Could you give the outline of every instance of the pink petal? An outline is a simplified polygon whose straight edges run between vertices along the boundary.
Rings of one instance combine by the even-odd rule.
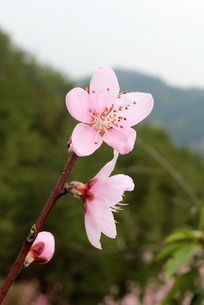
[[[95,110],[101,112],[102,107],[108,107],[113,103],[117,96],[119,92],[119,84],[116,76],[113,70],[109,67],[103,66],[98,69],[93,75],[90,82],[90,94]]]
[[[113,159],[106,164],[97,174],[95,177],[96,178],[105,179],[103,178],[108,178],[111,174],[115,167],[119,154],[118,152],[114,150],[114,155]]]
[[[77,124],[73,131],[72,136],[72,144],[74,152],[79,156],[86,156],[90,155],[98,149],[102,143],[102,137],[97,133],[95,129],[89,126],[82,123],[78,123],[80,124]]]
[[[101,234],[101,230],[98,227],[94,217],[93,216],[88,209],[85,215],[85,225],[86,233],[90,243],[95,247],[99,249],[102,249],[100,241]]]
[[[115,103],[115,109],[119,109],[121,105],[122,110],[118,111],[118,112],[122,118],[123,117],[127,120],[123,120],[123,121],[122,125],[125,127],[129,127],[133,126],[138,123],[144,119],[149,115],[153,108],[154,103],[152,95],[147,93],[133,92],[132,93],[122,94],[120,98],[116,100],[119,101]]]
[[[106,66],[101,66],[103,67],[99,67],[98,69],[93,75],[90,82],[90,93],[91,95],[97,93],[110,92],[114,95],[117,96],[119,92],[119,84],[116,76],[114,72],[111,68]],[[95,93],[93,92],[94,90],[95,92]]]
[[[130,152],[134,147],[135,142],[136,138],[136,132],[134,129],[130,128],[124,128],[120,130],[118,129],[117,129],[114,128],[106,130],[106,131],[103,137],[103,139],[108,145],[112,147],[121,154],[126,154]]]
[[[102,113],[105,109],[106,107],[110,108],[114,103],[116,98],[117,97],[110,92],[108,91],[105,92],[100,93],[96,93],[91,95],[90,96],[91,103],[93,110],[94,108],[97,113]]]
[[[40,256],[45,257],[47,260],[48,261],[51,259],[54,253],[55,249],[55,242],[54,237],[50,232],[42,231],[37,236],[33,244],[33,247],[36,243],[41,242],[43,242],[45,245],[42,252],[41,252]]]
[[[132,191],[134,188],[134,184],[132,178],[126,175],[121,174],[119,175],[115,175],[111,177],[101,180],[99,179],[92,187],[90,191],[94,193],[94,197],[96,201],[102,201],[106,203],[109,207],[113,206],[122,200],[122,197],[125,191]]]
[[[117,233],[116,231],[116,227],[114,218],[112,213],[109,207],[104,201],[103,199],[101,200],[99,200],[95,199],[91,201],[87,201],[88,213],[92,216],[93,222],[97,224],[97,227],[102,233],[111,238],[115,238]]]
[[[105,207],[103,211],[103,213],[100,213],[100,217],[98,219],[98,225],[101,230],[103,234],[110,238],[115,238],[117,234],[115,221],[112,213],[109,207]]]
[[[91,117],[89,111],[91,105],[89,100],[90,100],[89,94],[83,89],[79,88],[75,88],[73,89],[67,93],[66,98],[66,105],[69,112],[75,119],[82,122],[87,123],[91,121]]]

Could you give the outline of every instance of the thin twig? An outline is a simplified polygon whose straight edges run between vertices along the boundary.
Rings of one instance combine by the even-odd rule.
[[[23,267],[24,261],[37,235],[44,224],[48,216],[54,205],[60,196],[64,194],[62,191],[65,183],[70,174],[73,167],[78,157],[75,153],[71,153],[71,154],[65,165],[64,169],[58,181],[50,195],[48,199],[40,213],[39,217],[37,218],[36,222],[32,227],[30,232],[27,238],[25,239],[17,257],[6,278],[0,290],[0,303],[1,305],[9,289],[15,280],[22,267]]]

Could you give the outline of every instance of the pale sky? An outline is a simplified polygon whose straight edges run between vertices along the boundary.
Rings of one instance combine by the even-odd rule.
[[[204,0],[198,0],[68,0],[0,0],[0,28],[10,34],[16,44],[33,54],[41,62],[49,64],[72,77],[76,78],[91,74],[101,65],[108,65],[112,67],[128,68],[160,77],[171,84],[179,86],[199,86],[204,88]]]

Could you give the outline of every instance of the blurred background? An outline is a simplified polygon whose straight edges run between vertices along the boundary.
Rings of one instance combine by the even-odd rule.
[[[5,301],[4,305],[74,305],[107,304],[136,305],[143,301],[143,305],[152,305],[155,294],[164,281],[162,274],[162,263],[154,259],[162,247],[164,238],[176,228],[194,226],[198,221],[200,200],[204,197],[204,73],[204,23],[203,19],[204,3],[198,0],[165,1],[129,0],[122,2],[114,0],[94,1],[45,0],[25,1],[6,0],[0,2],[0,235],[1,239],[0,256],[0,283],[7,274],[29,229],[34,222],[57,180],[67,158],[66,144],[76,123],[67,112],[64,101],[66,93],[75,86],[88,86],[91,74],[101,65],[110,65],[117,74],[122,91],[133,91],[150,92],[154,97],[155,105],[152,113],[145,122],[136,127],[138,137],[134,151],[120,158],[115,172],[129,174],[135,182],[135,191],[126,195],[125,200],[130,205],[116,215],[118,235],[116,239],[102,238],[103,251],[99,251],[90,245],[85,234],[81,204],[79,200],[66,196],[57,203],[44,226],[44,230],[51,231],[56,237],[56,253],[48,265],[33,265],[22,271]],[[104,144],[93,156],[78,159],[69,180],[89,181],[112,156],[112,150]]]

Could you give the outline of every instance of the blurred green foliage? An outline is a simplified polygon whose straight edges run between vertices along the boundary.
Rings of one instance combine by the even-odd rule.
[[[158,252],[164,238],[176,228],[198,223],[198,214],[195,203],[183,187],[182,180],[196,197],[204,197],[203,183],[204,179],[204,162],[199,155],[173,145],[167,133],[151,125],[147,126],[143,124],[136,129],[143,145],[136,144],[134,151],[128,155],[120,156],[115,173],[129,174],[135,182],[135,191],[126,195],[125,200],[131,204],[115,217],[119,220],[118,235],[114,241],[103,236],[102,241],[103,250],[99,251],[90,245],[85,234],[81,202],[68,196],[61,198],[52,211],[43,229],[53,232],[56,239],[56,250],[54,258],[49,264],[40,266],[34,265],[22,272],[18,280],[38,278],[43,292],[56,282],[59,286],[60,294],[73,304],[97,304],[109,290],[112,285],[117,284],[121,295],[125,294],[126,280],[132,280],[144,287],[148,278],[155,277],[162,266],[153,260],[154,254]],[[68,114],[64,102],[65,94],[73,87],[73,83],[64,76],[49,68],[37,64],[34,59],[12,45],[6,34],[0,33],[0,197],[0,234],[1,238],[0,257],[0,274],[2,278],[6,275],[23,241],[49,194],[55,184],[68,156],[66,144],[76,123]],[[94,176],[102,166],[112,158],[112,150],[104,144],[94,155],[79,159],[69,179],[86,182]],[[180,174],[181,181],[166,168],[162,161],[163,159]],[[150,148],[159,153],[158,158],[154,159]],[[148,142],[148,147],[143,144]]]

